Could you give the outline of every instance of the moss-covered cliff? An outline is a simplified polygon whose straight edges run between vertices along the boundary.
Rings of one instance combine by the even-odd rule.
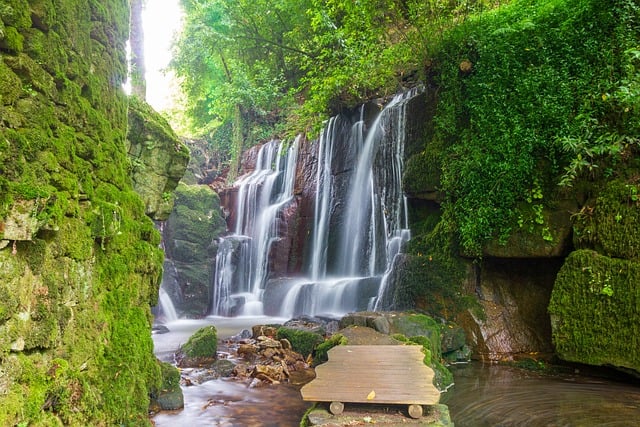
[[[124,0],[92,1],[72,0],[8,0],[0,5],[0,264],[0,425],[147,425],[148,391],[158,386],[159,368],[154,357],[150,332],[150,306],[155,304],[163,257],[158,247],[160,238],[132,186],[129,174],[131,167],[125,147],[127,128],[127,99],[120,87],[126,75],[125,42],[128,36],[129,3]]]
[[[217,247],[215,239],[227,230],[218,195],[207,186],[180,184],[176,190],[175,208],[170,215],[163,229],[163,238],[167,258],[165,263],[175,274],[163,277],[163,287],[173,298],[177,309],[189,317],[200,317],[208,314],[212,297],[211,292]]]
[[[177,136],[165,119],[150,106],[133,95],[129,101],[128,115],[129,125],[127,137],[127,149],[132,165],[131,175],[135,191],[141,196],[145,205],[145,212],[155,220],[166,220],[171,212],[173,205],[172,193],[185,173],[189,160],[189,151]]]
[[[434,287],[444,315],[459,312],[478,353],[486,352],[491,359],[502,358],[504,353],[556,350],[561,357],[575,362],[612,365],[639,371],[638,361],[629,355],[640,319],[637,303],[637,280],[633,279],[640,248],[638,241],[640,155],[640,50],[639,10],[634,2],[623,0],[545,0],[534,2],[514,0],[496,9],[470,18],[445,32],[428,68],[435,107],[430,107],[429,127],[422,150],[408,159],[404,181],[411,200],[414,236],[401,278],[401,287],[419,306],[431,310],[438,307],[428,299]],[[471,296],[479,302],[485,316],[475,311],[463,312],[458,295]],[[436,284],[453,282],[445,293]],[[464,256],[468,263],[455,262]]]

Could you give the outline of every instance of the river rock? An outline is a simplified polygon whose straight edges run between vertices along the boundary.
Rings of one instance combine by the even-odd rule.
[[[257,339],[261,336],[268,337],[275,337],[277,333],[277,330],[280,325],[254,325],[252,328],[252,335],[253,339]]]

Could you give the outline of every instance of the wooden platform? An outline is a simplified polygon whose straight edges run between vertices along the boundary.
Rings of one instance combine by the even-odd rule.
[[[421,346],[403,345],[355,345],[353,346],[337,346],[328,351],[328,362],[316,367],[316,378],[300,389],[304,401],[418,405],[432,405],[439,402],[440,393],[433,383],[434,371],[423,363],[424,355],[421,350]]]

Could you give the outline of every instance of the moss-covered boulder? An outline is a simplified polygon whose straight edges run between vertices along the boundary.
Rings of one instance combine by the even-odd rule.
[[[174,366],[168,363],[160,362],[162,381],[160,388],[152,390],[151,397],[152,398],[151,407],[157,410],[173,410],[182,409],[184,406],[184,398],[180,384],[181,375],[179,370]]]
[[[132,163],[132,177],[135,189],[141,196],[145,204],[145,212],[155,220],[166,220],[173,207],[173,199],[172,194],[186,170],[189,159],[189,152],[185,144],[180,141],[165,119],[150,106],[133,95],[130,99],[128,113],[129,125],[127,137],[127,150]]]
[[[284,326],[277,329],[276,339],[286,339],[291,343],[292,349],[305,357],[307,357],[312,354],[317,345],[323,342],[324,340],[323,336],[314,332]]]
[[[640,304],[640,262],[609,257],[590,250],[577,250],[569,256],[559,272],[551,297],[549,307],[552,323],[553,339],[557,354],[564,360],[593,365],[610,366],[633,372],[640,377]]]
[[[197,366],[205,364],[211,364],[216,360],[217,342],[217,331],[214,325],[210,325],[199,329],[188,339],[186,343],[182,345],[178,353],[180,366]]]
[[[206,315],[209,308],[211,284],[213,279],[216,250],[215,239],[226,231],[226,223],[223,216],[218,195],[207,186],[180,184],[175,191],[175,206],[164,227],[163,236],[167,259],[176,274],[171,279],[176,283],[168,283],[168,276],[162,286],[173,296],[174,303],[181,312],[194,317]]]
[[[483,246],[482,253],[484,257],[513,258],[546,258],[566,256],[572,247],[571,235],[573,226],[570,214],[578,209],[577,202],[570,200],[564,200],[555,203],[554,208],[539,206],[535,209],[529,209],[525,206],[520,209],[521,215],[518,226],[506,241],[502,242],[497,239],[490,240]]]
[[[574,242],[577,248],[593,249],[609,257],[640,260],[640,198],[640,185],[622,180],[616,180],[607,183],[595,198],[595,202],[589,203],[575,216],[576,222],[574,229]]]

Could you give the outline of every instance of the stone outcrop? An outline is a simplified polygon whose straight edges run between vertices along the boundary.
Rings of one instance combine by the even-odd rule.
[[[128,116],[129,124],[127,138],[127,151],[132,164],[131,174],[135,191],[141,196],[145,204],[145,213],[155,220],[166,220],[171,212],[173,205],[172,193],[185,173],[189,159],[189,152],[187,148],[176,135],[165,119],[150,106],[133,95],[129,102]]]
[[[73,0],[49,1],[8,0],[0,8],[0,425],[148,425],[149,393],[160,385],[160,368],[153,354],[150,308],[157,299],[162,260],[160,237],[131,183],[126,145],[128,99],[121,88],[127,73],[125,44],[129,33],[129,3],[121,1],[86,2]]]
[[[170,296],[177,310],[190,317],[200,317],[208,313],[210,303],[216,251],[215,238],[225,232],[226,227],[222,214],[218,197],[208,186],[179,184],[175,193],[175,207],[163,227],[163,239],[165,250],[165,273],[162,286]]]
[[[638,226],[640,218],[639,186],[633,182],[615,180],[602,185],[600,192],[581,209],[574,228],[574,241],[577,250],[570,254],[560,269],[551,296],[549,311],[551,318],[553,339],[558,355],[565,360],[593,365],[612,366],[640,377],[640,359],[638,355],[640,327],[637,302],[640,298],[640,234]]]

